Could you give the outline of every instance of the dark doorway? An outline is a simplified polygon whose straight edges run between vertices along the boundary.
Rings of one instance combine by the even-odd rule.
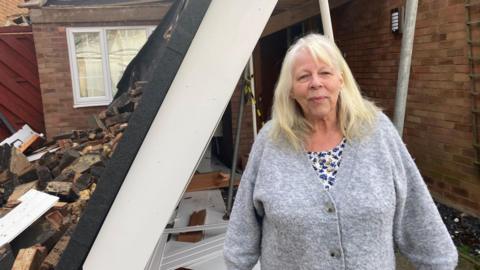
[[[295,40],[307,33],[316,32],[323,33],[323,30],[320,16],[316,16],[296,24],[267,36],[260,39],[254,52],[255,87],[257,102],[257,108],[260,112],[260,114],[257,113],[257,122],[259,128],[267,121],[271,118],[271,109],[273,102],[273,96],[275,87],[280,71],[282,62],[288,48]]]

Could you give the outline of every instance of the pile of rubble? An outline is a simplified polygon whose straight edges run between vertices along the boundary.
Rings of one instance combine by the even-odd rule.
[[[115,99],[105,110],[95,117],[98,128],[86,130],[77,130],[56,136],[51,142],[44,143],[42,148],[34,149],[28,149],[31,155],[27,156],[22,153],[26,147],[19,148],[6,144],[0,145],[0,232],[2,233],[2,220],[17,206],[23,203],[21,198],[29,191],[33,189],[58,197],[58,202],[39,218],[32,218],[30,225],[10,242],[0,246],[0,269],[52,269],[56,266],[63,251],[67,246],[70,236],[98,182],[108,160],[114,152],[128,125],[128,119],[138,105],[142,95],[142,88],[146,82],[136,82],[132,88]],[[26,219],[26,214],[19,218]]]

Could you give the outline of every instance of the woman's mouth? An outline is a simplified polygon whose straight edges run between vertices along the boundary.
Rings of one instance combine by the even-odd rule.
[[[319,96],[317,97],[312,97],[308,99],[310,101],[319,102],[324,100],[328,98],[325,96]]]

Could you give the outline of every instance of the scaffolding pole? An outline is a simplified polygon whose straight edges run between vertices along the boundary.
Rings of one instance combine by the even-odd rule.
[[[411,64],[415,26],[418,6],[418,0],[407,0],[406,2],[405,19],[404,28],[401,46],[400,59],[398,75],[397,87],[394,112],[394,123],[401,137],[403,133],[406,105],[408,92],[408,88]]]
[[[334,40],[333,30],[332,26],[330,12],[329,4],[328,0],[319,0],[320,12],[322,23],[324,34],[326,36],[332,40],[333,42]]]
[[[244,90],[245,86],[248,82],[244,80],[241,86],[240,93],[240,101],[238,113],[237,117],[236,136],[235,134],[234,150],[233,154],[231,171],[230,175],[228,193],[226,212],[223,218],[225,220],[229,219],[233,206],[233,192],[234,180],[236,175],[236,171],[238,160],[239,148],[241,131],[242,127],[244,107],[245,101],[245,92]],[[248,63],[244,71],[244,79],[248,73]]]

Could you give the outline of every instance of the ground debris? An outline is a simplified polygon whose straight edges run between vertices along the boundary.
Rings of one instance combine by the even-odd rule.
[[[15,147],[7,144],[0,145],[0,218],[21,203],[18,199],[30,190],[35,189],[59,197],[59,202],[8,244],[0,247],[0,269],[54,269],[58,262],[69,241],[71,233],[78,222],[104,170],[105,164],[112,156],[128,125],[128,120],[140,101],[143,92],[142,88],[146,82],[134,83],[134,87],[118,97],[103,111],[98,115],[94,117],[97,127],[92,129],[70,131],[54,136],[53,140],[46,142],[42,145],[33,145],[24,153]]]
[[[480,262],[480,219],[467,214],[439,203],[436,204],[444,222],[455,244],[461,252],[466,253]]]

